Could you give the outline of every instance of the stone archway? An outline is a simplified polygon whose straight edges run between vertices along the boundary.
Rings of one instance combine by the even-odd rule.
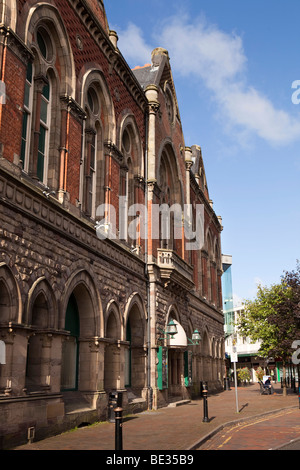
[[[208,382],[211,380],[211,374],[212,376],[211,369],[211,348],[209,339],[208,334],[206,330],[204,330],[203,337],[202,347],[203,365],[203,381]]]
[[[57,305],[53,290],[47,280],[43,276],[35,281],[28,293],[28,297],[27,308],[25,313],[26,321],[30,326],[31,330],[28,337],[26,363],[25,382],[25,387],[28,392],[34,392],[51,389],[51,376],[53,372],[51,365],[51,349],[53,336],[51,332],[57,318]]]
[[[106,341],[104,359],[104,388],[106,391],[117,390],[123,387],[121,375],[122,349],[121,351],[120,344],[121,333],[119,312],[117,306],[113,303],[110,307],[106,324],[106,331],[105,335]]]
[[[78,371],[79,349],[80,322],[77,302],[74,294],[72,293],[69,299],[66,312],[65,325],[65,329],[70,332],[70,336],[68,336],[67,340],[62,343],[62,359],[61,382],[61,390],[77,390],[78,386]]]
[[[60,321],[61,326],[66,332],[62,340],[62,348],[61,389],[82,392],[88,392],[89,396],[103,389],[103,367],[101,367],[104,357],[104,345],[99,341],[103,324],[103,318],[100,297],[95,283],[93,279],[87,271],[81,270],[74,275],[68,283],[62,309]],[[72,386],[71,388],[67,387],[68,383],[63,383],[64,372],[72,360],[72,377],[69,377],[68,381]]]
[[[132,298],[127,309],[125,333],[125,339],[128,345],[125,351],[125,366],[124,375],[125,387],[133,392],[137,396],[142,396],[144,391],[146,390],[147,370],[147,351],[145,345],[145,336],[146,332],[145,319],[145,314],[143,305],[138,295],[137,295]]]
[[[17,283],[15,277],[9,267],[5,263],[0,263],[0,323],[4,324],[11,321],[16,322],[21,322],[21,297],[19,288]]]

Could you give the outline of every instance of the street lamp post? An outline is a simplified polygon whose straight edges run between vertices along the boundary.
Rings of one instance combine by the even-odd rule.
[[[178,332],[177,327],[173,319],[171,319],[168,324],[165,333],[168,335],[173,339],[175,334],[179,333]]]
[[[203,384],[203,392],[202,390],[203,398],[203,422],[209,422],[208,413],[208,408],[207,397],[208,391],[207,384],[205,381]]]
[[[196,329],[195,329],[192,335],[192,339],[191,340],[188,338],[190,342],[194,345],[198,345],[201,340],[201,336],[198,330]]]
[[[121,407],[117,407],[114,411],[115,411],[115,450],[123,450],[123,439],[122,432],[123,422],[123,418],[122,416],[123,410]]]

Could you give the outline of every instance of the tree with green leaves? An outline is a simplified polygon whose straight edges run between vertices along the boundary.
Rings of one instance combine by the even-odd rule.
[[[256,298],[245,302],[245,309],[243,313],[237,321],[237,327],[240,335],[248,337],[254,342],[260,340],[261,342],[259,353],[262,357],[269,358],[281,357],[283,365],[283,394],[286,395],[286,364],[291,358],[294,351],[293,346],[293,342],[300,339],[300,267],[298,262],[296,271],[285,272],[281,279],[281,283],[272,285],[269,287],[258,286]]]

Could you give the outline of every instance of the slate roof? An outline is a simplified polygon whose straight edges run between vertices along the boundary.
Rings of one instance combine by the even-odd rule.
[[[137,67],[132,70],[132,71],[143,89],[145,89],[148,85],[153,84],[157,84],[159,67],[158,66],[154,66],[150,64],[146,64],[145,66],[141,67]]]

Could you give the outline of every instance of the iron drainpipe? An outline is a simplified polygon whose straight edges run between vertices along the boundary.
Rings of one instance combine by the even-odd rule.
[[[150,311],[150,285],[148,267],[148,230],[149,226],[148,221],[148,118],[148,108],[145,114],[145,156],[144,163],[145,185],[145,204],[147,208],[146,214],[145,241],[145,275],[146,279],[147,299],[147,364],[147,377],[148,399],[148,404],[149,410],[152,410],[153,404],[153,391],[151,385],[151,334]]]

